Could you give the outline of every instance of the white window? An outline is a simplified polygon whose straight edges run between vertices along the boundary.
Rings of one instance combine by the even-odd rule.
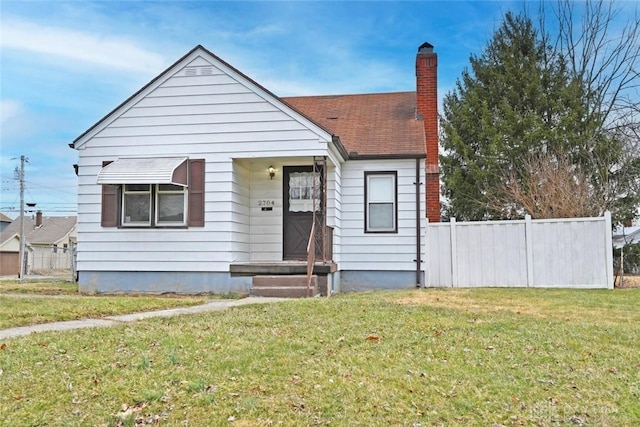
[[[151,185],[147,184],[125,184],[123,190],[123,211],[122,225],[150,225],[151,215]]]
[[[397,232],[397,172],[365,172],[365,232],[389,232],[393,233]]]
[[[171,184],[157,184],[156,201],[156,225],[181,225],[185,223],[185,215],[187,198],[185,196],[185,187]]]
[[[97,183],[102,185],[101,216],[101,227],[203,227],[205,222],[205,159],[189,159],[185,157],[173,157],[171,158],[123,158],[112,161],[104,161],[103,166],[97,177]]]
[[[122,198],[122,226],[151,226],[153,220],[153,225],[184,225],[187,199],[186,194],[186,187],[170,184],[124,184]]]

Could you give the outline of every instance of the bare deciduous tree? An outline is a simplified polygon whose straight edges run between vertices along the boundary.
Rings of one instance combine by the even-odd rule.
[[[612,130],[621,124],[640,123],[638,112],[638,99],[640,86],[640,16],[637,8],[625,19],[623,12],[613,1],[596,0],[583,2],[576,2],[569,0],[560,0],[554,10],[557,26],[555,47],[563,56],[573,75],[581,80],[586,89],[585,100],[592,116],[599,118],[600,129]],[[576,7],[581,8],[580,12],[576,12]]]
[[[491,199],[492,210],[500,211],[501,216],[507,218],[518,218],[528,214],[533,218],[561,218],[599,216],[607,209],[604,203],[598,203],[598,198],[594,196],[593,188],[588,179],[567,156],[548,153],[532,156],[524,160],[519,171],[510,171]]]
[[[548,35],[544,40],[552,46],[552,51],[560,55],[570,77],[581,84],[574,86],[579,92],[583,109],[575,119],[585,125],[572,128],[579,131],[577,145],[566,147],[566,151],[530,157],[522,164],[519,184],[514,173],[507,172],[502,186],[493,199],[495,209],[499,207],[499,201],[509,207],[506,211],[517,212],[516,206],[536,217],[555,217],[601,215],[607,210],[612,211],[614,219],[621,222],[637,215],[640,202],[640,15],[636,6],[627,3],[627,13],[612,1],[592,0],[582,2],[559,0],[552,10],[552,19],[544,12],[545,2],[540,3],[539,26],[542,34]]]
[[[563,57],[573,77],[582,82],[584,105],[586,109],[585,125],[583,136],[585,147],[582,159],[573,159],[591,176],[592,194],[605,208],[614,211],[614,218],[621,220],[637,214],[637,208],[640,203],[640,14],[637,5],[625,3],[626,11],[613,1],[595,0],[576,2],[569,0],[559,0],[553,11],[557,28],[554,40],[555,48]],[[611,140],[610,149],[605,151],[596,148],[601,137]],[[545,27],[544,19],[545,13],[541,13],[541,28]]]

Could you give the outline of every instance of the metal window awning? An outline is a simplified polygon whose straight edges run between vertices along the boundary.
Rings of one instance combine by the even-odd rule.
[[[171,184],[187,186],[187,157],[157,157],[155,158],[120,158],[105,166],[99,172],[97,179],[97,184]]]

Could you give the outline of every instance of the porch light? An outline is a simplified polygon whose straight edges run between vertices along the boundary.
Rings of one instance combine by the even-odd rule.
[[[276,171],[274,167],[273,166],[269,166],[268,168],[268,172],[271,180],[275,175],[275,171]]]

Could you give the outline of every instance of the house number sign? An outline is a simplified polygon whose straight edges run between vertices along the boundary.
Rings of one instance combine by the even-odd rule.
[[[272,211],[274,206],[275,206],[275,202],[274,200],[270,200],[260,199],[262,200],[258,200],[258,206],[261,207],[261,211]]]

